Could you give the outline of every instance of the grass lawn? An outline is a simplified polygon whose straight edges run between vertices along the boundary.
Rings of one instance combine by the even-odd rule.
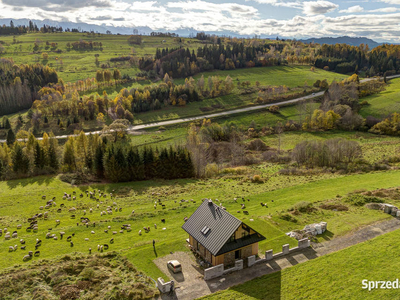
[[[324,220],[328,222],[333,235],[340,235],[363,224],[378,221],[388,216],[374,212],[363,211],[363,217],[359,218],[361,212],[351,209],[347,212],[332,212],[320,211],[299,216],[297,224],[279,219],[279,213],[286,210],[299,201],[317,202],[334,198],[339,194],[343,195],[357,189],[371,189],[392,187],[398,185],[399,170],[384,172],[345,176],[326,174],[315,176],[299,176],[293,177],[278,175],[271,176],[265,184],[254,184],[244,178],[226,178],[207,180],[150,181],[114,184],[97,184],[86,186],[74,187],[55,178],[41,177],[19,180],[0,182],[0,229],[7,227],[12,233],[18,224],[23,224],[23,229],[18,231],[18,239],[22,238],[26,241],[27,251],[33,250],[36,238],[42,239],[41,258],[52,258],[73,252],[88,253],[88,248],[97,249],[98,244],[109,243],[111,236],[115,241],[108,251],[116,251],[124,255],[139,269],[153,278],[165,276],[152,261],[156,256],[162,256],[174,251],[187,251],[185,239],[188,235],[180,228],[183,223],[183,218],[192,214],[203,198],[210,197],[219,201],[233,214],[266,236],[267,240],[260,245],[260,251],[271,249],[278,251],[283,244],[295,245],[296,241],[284,235],[287,231],[302,228],[306,224]],[[4,258],[0,262],[0,269],[18,264],[29,264],[21,261],[25,251],[8,252],[8,247],[20,243],[14,239],[10,240],[0,239],[0,252]],[[49,209],[49,218],[38,222],[39,232],[26,232],[27,218],[44,211],[38,208],[47,202],[41,199],[42,195],[47,195],[47,199],[56,196],[57,206]],[[99,189],[108,193],[115,189],[116,199],[103,198],[98,202],[78,195],[87,189]],[[45,234],[49,232],[58,234],[62,230],[68,236],[75,232],[73,248],[64,239],[59,241],[45,239]],[[123,212],[115,212],[111,215],[100,216],[100,212],[115,201]],[[232,198],[245,196],[248,215],[235,212],[241,208]],[[77,226],[85,208],[87,215],[96,227]],[[111,231],[119,231],[121,224],[132,224],[132,231],[112,235]],[[77,193],[77,199],[71,201],[61,199],[63,192],[71,193],[74,189]],[[250,172],[268,174],[268,165],[255,167]],[[160,198],[167,209],[154,208],[154,202]],[[72,207],[77,207],[76,218],[72,219],[68,210]],[[56,212],[62,202],[66,206],[60,213]],[[268,208],[261,208],[260,202],[268,202]],[[180,204],[181,199],[193,199],[196,203],[190,201]],[[152,228],[148,234],[143,231],[144,226]],[[153,238],[156,242],[156,254],[152,248]],[[62,222],[58,227],[54,222],[57,218]],[[111,226],[109,233],[103,233],[107,226]],[[165,224],[161,223],[161,219],[166,219]],[[87,212],[93,207],[93,213]],[[137,234],[142,229],[142,235]],[[159,225],[156,230],[154,224]],[[92,229],[96,234],[91,234]]]
[[[361,99],[361,101],[367,101],[370,105],[362,107],[360,113],[363,117],[372,116],[379,118],[383,118],[394,112],[400,112],[400,78],[389,80],[389,84],[386,88],[386,90],[378,94],[371,95],[367,97]]]
[[[368,241],[325,256],[320,257],[266,276],[261,277],[223,291],[201,298],[205,299],[247,299],[271,299],[275,300],[282,299],[354,299],[398,299],[399,290],[395,289],[375,289],[370,291],[362,288],[362,282],[365,278],[370,281],[393,281],[397,279],[400,263],[397,256],[400,250],[400,243],[395,242],[400,238],[400,229]]]

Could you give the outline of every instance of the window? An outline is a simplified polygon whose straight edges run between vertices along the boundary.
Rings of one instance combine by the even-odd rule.
[[[206,225],[201,231],[205,236],[210,230],[210,227],[209,229]]]

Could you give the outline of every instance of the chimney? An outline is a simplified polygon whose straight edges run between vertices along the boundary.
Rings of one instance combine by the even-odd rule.
[[[208,202],[208,203],[211,207],[213,203],[211,199],[209,199]]]

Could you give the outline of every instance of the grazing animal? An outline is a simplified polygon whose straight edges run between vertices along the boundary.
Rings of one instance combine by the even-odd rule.
[[[17,238],[18,236],[18,234],[16,232],[12,234],[12,238]]]
[[[67,238],[67,242],[71,241],[72,237],[73,236],[68,236]]]
[[[111,229],[111,226],[108,226],[108,229]]]
[[[164,223],[165,223],[165,219],[162,219],[161,222]]]
[[[14,251],[14,247],[13,246],[9,246],[9,252],[13,252]]]
[[[97,246],[98,252],[100,249],[100,245]]]
[[[155,229],[157,229],[157,224],[154,224]]]
[[[40,251],[38,250],[39,251],[35,251],[34,256],[39,256],[40,255]]]
[[[104,244],[103,247],[104,245],[104,250],[108,250],[109,247],[108,244]]]
[[[141,229],[140,231],[139,229],[139,235],[143,234],[142,233]]]
[[[113,244],[114,243],[114,239],[113,238],[110,240],[110,244]]]
[[[26,246],[21,246],[20,248],[21,250],[25,250],[26,248]]]
[[[119,232],[116,231],[111,232],[113,233],[113,235],[117,234]]]
[[[108,229],[105,229],[104,232],[107,233],[108,233]]]
[[[103,252],[103,245],[101,245],[100,248],[100,252]]]
[[[25,241],[22,239],[20,239],[20,243],[23,244],[25,244]]]
[[[21,223],[20,225],[19,223],[17,226],[17,229],[21,229],[22,227]]]
[[[26,255],[23,257],[23,261],[26,261],[31,259],[32,257],[32,255]]]
[[[85,238],[85,241],[89,241],[89,238]]]
[[[90,247],[89,250],[89,254],[91,254],[92,249]]]
[[[95,234],[95,232],[93,231],[91,231],[91,234]]]
[[[72,248],[74,245],[74,244],[71,240],[70,245]]]

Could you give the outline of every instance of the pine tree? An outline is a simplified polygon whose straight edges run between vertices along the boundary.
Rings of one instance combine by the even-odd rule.
[[[95,152],[94,163],[94,169],[97,176],[101,178],[102,177],[104,177],[104,163],[103,159],[104,157],[104,153],[102,144],[99,143],[96,148]]]
[[[19,143],[15,143],[14,145],[12,161],[13,163],[13,171],[18,174],[27,174],[29,170],[29,160],[28,158],[23,151],[22,147]]]
[[[50,146],[48,152],[48,163],[49,167],[53,169],[56,173],[57,172],[59,168],[59,164],[55,147],[54,148],[54,144],[50,144]]]
[[[11,146],[15,141],[15,135],[11,127],[8,131],[6,140],[7,144],[7,145]]]
[[[34,165],[37,169],[41,170],[43,169],[45,165],[45,161],[44,152],[39,142],[36,141],[35,145],[34,154]]]

